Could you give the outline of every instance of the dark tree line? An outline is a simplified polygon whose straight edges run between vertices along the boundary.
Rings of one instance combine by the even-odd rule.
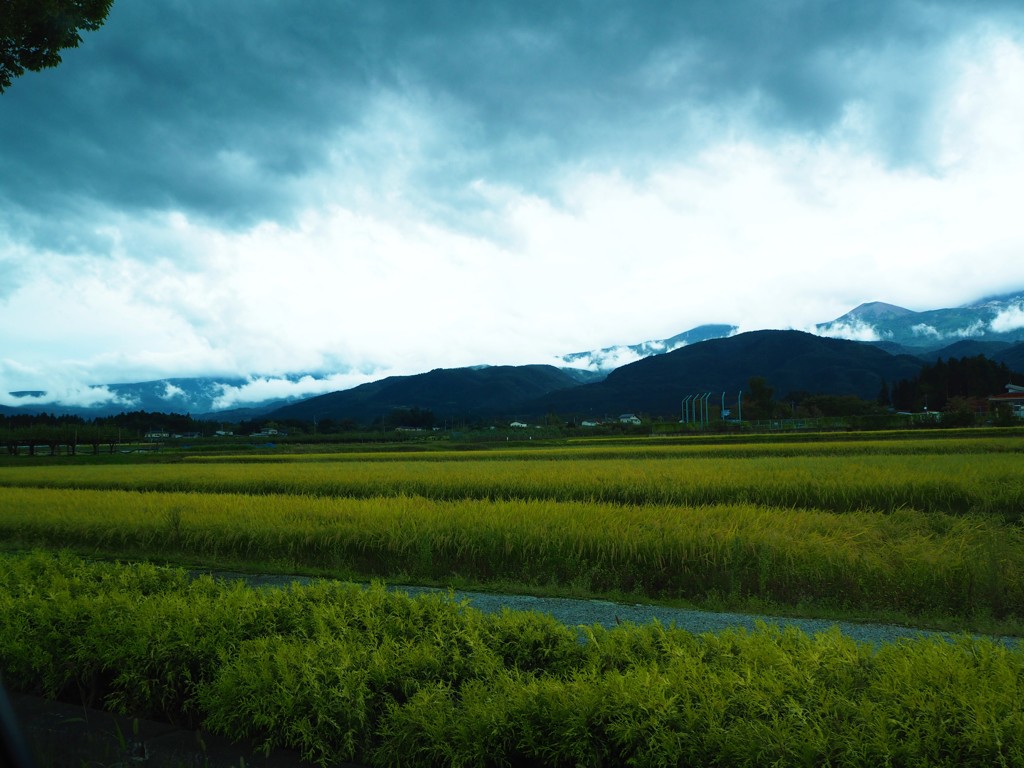
[[[869,416],[886,412],[881,402],[867,401],[855,395],[838,395],[814,393],[802,390],[792,391],[780,400],[773,400],[774,390],[767,385],[763,377],[755,376],[750,379],[743,403],[743,414],[745,418],[754,420],[774,418],[810,418],[833,417],[845,418]]]
[[[119,430],[126,434],[134,437],[153,430],[160,430],[178,433],[209,431],[210,426],[209,422],[199,421],[186,414],[139,411],[132,411],[110,416],[105,416],[88,419],[78,415],[67,414],[57,415],[47,413],[29,414],[0,414],[0,431],[19,431],[32,430],[36,431],[85,430],[89,429],[115,432]]]
[[[985,398],[1003,392],[1007,383],[1024,384],[1024,376],[1013,372],[1003,363],[997,363],[981,355],[973,357],[951,358],[947,361],[939,359],[933,364],[924,366],[917,377],[901,380],[892,387],[890,395],[893,407],[901,411],[945,410],[953,399]]]
[[[192,434],[209,434],[213,427],[209,422],[195,420],[187,414],[136,411],[88,419],[72,414],[53,415],[48,413],[0,415],[0,442],[9,454],[20,454],[25,448],[30,455],[36,455],[37,449],[42,448],[52,455],[62,452],[77,454],[81,446],[91,446],[92,453],[114,452],[116,446],[144,439],[147,433],[156,432],[185,435]]]
[[[46,413],[30,414],[19,414],[0,414],[0,430],[21,430],[41,427],[50,428],[58,428],[66,426],[83,426],[89,424],[86,420],[79,416],[66,414],[56,415]]]

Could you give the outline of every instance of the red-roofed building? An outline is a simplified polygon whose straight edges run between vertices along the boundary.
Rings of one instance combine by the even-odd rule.
[[[1009,405],[1014,415],[1018,417],[1024,417],[1024,386],[1011,384],[1007,384],[1005,393],[1000,394],[989,397],[990,406],[994,409],[1002,405]]]

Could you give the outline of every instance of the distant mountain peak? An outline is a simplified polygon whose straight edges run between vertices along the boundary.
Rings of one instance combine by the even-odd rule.
[[[880,301],[875,301],[861,304],[833,322],[855,319],[864,321],[890,319],[915,314],[913,310]]]
[[[1024,293],[1019,292],[989,297],[973,304],[957,308],[935,309],[918,312],[882,302],[871,302],[862,304],[836,320],[818,325],[817,332],[823,335],[867,341],[897,344],[909,349],[938,349],[958,341],[967,339],[1016,343],[1024,339]]]
[[[649,357],[668,353],[688,345],[708,340],[728,337],[737,333],[738,326],[726,324],[704,324],[666,339],[646,341],[638,344],[616,346],[564,355],[560,359],[561,363],[572,367],[607,373],[624,365]]]

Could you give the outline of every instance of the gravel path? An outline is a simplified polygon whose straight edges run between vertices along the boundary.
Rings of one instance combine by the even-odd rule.
[[[767,616],[751,614],[701,611],[640,604],[624,604],[607,601],[540,597],[522,595],[453,591],[456,600],[468,600],[470,606],[484,612],[497,612],[503,609],[547,613],[568,626],[591,625],[598,624],[610,629],[620,623],[646,624],[656,620],[666,626],[673,625],[697,634],[741,627],[752,631],[758,622],[785,627],[793,626],[810,635],[828,630],[835,625],[848,637],[877,646],[905,639],[939,636],[952,641],[959,635],[951,633],[930,631],[896,625],[874,624]],[[307,584],[315,580],[307,577],[217,572],[212,576],[226,580],[240,579],[254,587],[282,587],[294,582]],[[399,585],[389,585],[390,589],[399,590],[411,595],[449,591],[435,588]],[[1017,646],[1020,638],[1010,637],[994,637],[1009,647]]]

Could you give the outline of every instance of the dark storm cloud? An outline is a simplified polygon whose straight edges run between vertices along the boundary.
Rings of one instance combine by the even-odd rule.
[[[327,125],[350,118],[359,101],[345,86],[359,76],[356,63],[316,54],[327,45],[326,30],[310,24],[296,28],[287,17],[275,18],[268,4],[250,13],[247,3],[135,3],[117,2],[106,27],[94,35],[59,69],[19,84],[2,106],[9,116],[0,127],[6,192],[29,209],[44,210],[65,195],[93,197],[119,208],[183,208],[237,221],[257,217],[282,205],[289,179],[302,175],[317,160],[319,136]],[[334,36],[339,48],[350,49]]]
[[[745,103],[758,131],[823,131],[832,126],[852,99],[877,104],[883,152],[891,162],[914,161],[919,122],[927,110],[927,67],[918,67],[934,46],[955,32],[967,17],[956,3],[873,2],[754,2],[466,2],[275,2],[251,0],[118,0],[104,29],[89,35],[58,69],[19,80],[0,100],[0,201],[7,210],[33,211],[35,233],[65,247],[87,234],[57,233],[45,224],[52,215],[88,218],[91,205],[121,210],[178,210],[228,226],[243,226],[265,218],[285,219],[301,199],[300,181],[323,166],[339,136],[358,128],[374,98],[384,92],[416,99],[456,123],[457,136],[432,157],[422,159],[412,182],[442,201],[474,177],[541,187],[552,168],[585,160],[623,167],[650,165],[702,138],[693,118],[703,109],[726,110]],[[1013,4],[972,4],[972,13],[1012,12]],[[372,176],[355,149],[347,170]],[[887,70],[898,47],[900,70]]]

